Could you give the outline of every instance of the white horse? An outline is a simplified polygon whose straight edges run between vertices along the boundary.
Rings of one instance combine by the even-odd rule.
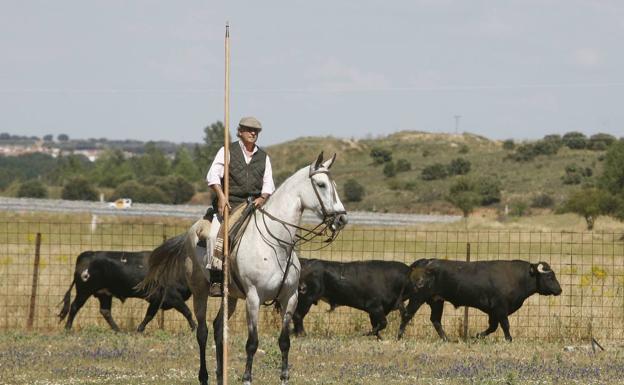
[[[347,224],[346,211],[337,193],[336,186],[331,178],[329,170],[335,159],[335,155],[324,163],[322,152],[315,162],[296,172],[281,185],[261,209],[254,211],[247,227],[244,231],[239,243],[231,252],[230,263],[230,281],[228,303],[228,316],[234,313],[238,299],[245,299],[248,333],[246,346],[247,358],[243,384],[251,384],[253,358],[258,346],[258,317],[260,305],[274,300],[280,304],[282,323],[279,344],[282,355],[282,361],[280,378],[283,385],[289,383],[288,354],[290,345],[289,324],[297,304],[298,284],[300,272],[300,263],[293,249],[302,238],[297,234],[302,213],[306,209],[313,211],[323,221],[317,228],[325,226],[323,230],[330,230],[333,235]],[[195,246],[198,240],[207,236],[210,223],[201,219],[191,227],[186,236],[177,241],[173,238],[154,250],[150,257],[148,274],[143,284],[147,286],[167,286],[182,274],[186,274],[193,296],[194,311],[198,322],[197,337],[200,353],[199,382],[203,385],[209,384],[205,356],[207,335],[206,314],[209,291],[209,277],[194,256]],[[222,384],[223,378],[222,364],[223,360],[223,301],[219,312],[213,322],[214,336],[217,352],[217,363],[216,372],[218,384]],[[312,235],[322,235],[320,230]]]

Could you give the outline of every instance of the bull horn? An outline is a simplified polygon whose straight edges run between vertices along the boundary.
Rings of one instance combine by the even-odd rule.
[[[543,274],[549,272],[546,270],[544,270],[544,265],[541,263],[539,263],[537,267],[537,270],[538,272]]]

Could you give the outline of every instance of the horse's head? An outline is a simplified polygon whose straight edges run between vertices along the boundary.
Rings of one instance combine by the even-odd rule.
[[[304,208],[314,212],[326,223],[330,226],[332,230],[341,230],[348,222],[346,211],[338,195],[336,185],[331,176],[329,171],[336,157],[335,153],[330,160],[323,161],[323,153],[321,152],[316,160],[309,167],[310,188],[306,188],[301,200]]]

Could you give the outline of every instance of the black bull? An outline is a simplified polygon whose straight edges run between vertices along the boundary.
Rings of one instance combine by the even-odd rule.
[[[416,288],[425,285],[415,277],[412,283],[409,279],[410,267],[400,262],[374,260],[370,261],[347,262],[347,263],[300,258],[302,269],[300,278],[297,309],[293,315],[294,331],[298,335],[306,333],[302,322],[313,304],[317,304],[320,299],[330,304],[332,310],[338,306],[347,306],[368,312],[372,328],[371,332],[367,335],[375,335],[380,338],[379,332],[385,328],[387,324],[386,316],[391,310],[400,309],[402,321],[408,315],[404,306],[404,301],[409,299],[411,304]]]
[[[113,319],[111,312],[112,298],[116,297],[123,301],[127,298],[142,298],[150,302],[145,317],[136,330],[142,332],[155,315],[160,307],[165,310],[174,308],[184,315],[193,330],[196,326],[190,310],[185,303],[191,294],[185,280],[181,279],[176,285],[165,290],[161,289],[154,295],[147,298],[146,292],[137,290],[135,286],[144,279],[147,271],[147,259],[151,251],[131,252],[107,251],[87,251],[82,253],[77,257],[73,280],[63,299],[63,306],[59,315],[60,321],[67,317],[65,328],[69,330],[77,313],[91,295],[99,299],[100,307],[100,312],[112,329],[118,332],[119,328]],[[76,288],[76,297],[70,307],[71,291],[74,284]]]
[[[420,281],[424,278],[426,285],[418,294],[419,300],[410,302],[407,307],[407,316],[403,318],[399,331],[399,338],[404,331],[405,327],[423,302],[427,302],[431,309],[430,320],[441,339],[448,340],[441,323],[444,301],[448,301],[456,307],[465,306],[477,308],[489,315],[489,325],[487,329],[476,336],[482,338],[495,331],[500,323],[507,341],[511,341],[508,317],[520,308],[526,299],[534,294],[547,295],[560,295],[562,290],[554,272],[547,263],[541,262],[534,264],[522,260],[506,261],[488,261],[468,262],[431,259],[421,259],[412,264],[411,277]]]

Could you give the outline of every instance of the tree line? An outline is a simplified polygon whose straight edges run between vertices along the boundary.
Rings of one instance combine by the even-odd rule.
[[[154,142],[146,142],[138,153],[130,156],[119,148],[110,148],[104,151],[102,155],[92,162],[83,155],[69,154],[56,157],[41,153],[26,154],[14,157],[0,157],[0,189],[14,189],[17,197],[47,198],[51,188],[61,188],[61,198],[73,200],[98,200],[102,191],[106,192],[105,199],[112,200],[123,197],[146,203],[157,203],[176,204],[188,202],[198,189],[205,189],[204,176],[217,151],[223,144],[224,128],[222,122],[216,122],[204,128],[204,142],[190,149],[186,146],[178,146],[173,156],[169,156],[165,149],[161,148]]]

